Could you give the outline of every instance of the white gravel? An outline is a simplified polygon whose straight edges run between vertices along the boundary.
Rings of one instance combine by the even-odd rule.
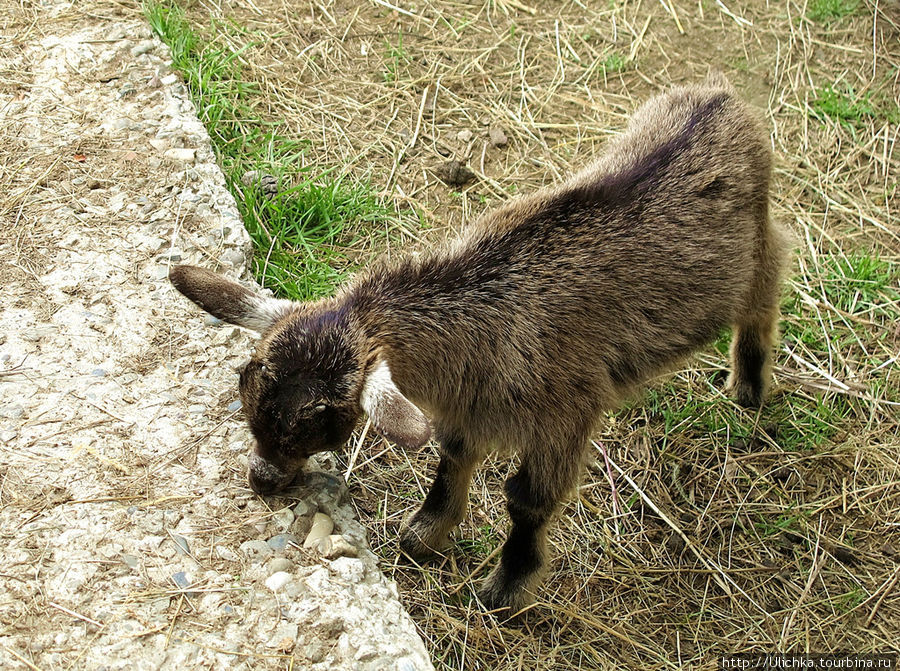
[[[245,278],[249,242],[187,92],[166,65],[168,53],[143,23],[75,12],[70,4],[46,3],[47,28],[0,54],[0,69],[18,73],[19,91],[0,90],[0,121],[10,142],[16,170],[3,201],[0,237],[0,591],[0,667],[54,669],[284,669],[291,661],[300,669],[432,669],[424,645],[365,542],[365,532],[334,488],[300,487],[284,498],[263,500],[250,493],[245,474],[250,438],[237,406],[235,367],[249,355],[251,337],[233,326],[213,325],[171,288],[166,278],[169,264],[190,261]],[[327,560],[290,539],[305,539],[316,511],[334,520],[341,544],[352,542],[359,556]]]

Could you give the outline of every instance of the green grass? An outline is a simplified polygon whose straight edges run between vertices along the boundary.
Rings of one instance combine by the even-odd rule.
[[[807,8],[807,17],[811,20],[820,23],[829,23],[845,17],[854,13],[859,5],[859,0],[811,0]]]
[[[883,105],[876,105],[869,93],[857,94],[852,87],[837,87],[830,84],[817,90],[816,97],[810,103],[813,116],[823,121],[827,118],[831,118],[847,128],[855,128],[860,126],[867,120],[884,120],[894,123],[900,123],[900,107],[894,102]]]
[[[258,280],[281,296],[302,300],[329,294],[343,277],[349,261],[341,250],[349,223],[380,222],[389,216],[386,208],[374,198],[367,186],[331,176],[332,171],[298,168],[306,143],[281,135],[276,124],[260,119],[252,107],[259,88],[241,78],[240,54],[254,46],[252,42],[237,52],[217,47],[194,30],[179,7],[171,3],[145,2],[144,11],[152,28],[170,48],[174,66],[183,76],[201,120],[206,127],[221,166],[255,248],[254,271]],[[293,183],[273,198],[266,197],[256,185],[244,185],[240,178],[251,169],[271,174],[283,185]]]
[[[386,65],[383,74],[383,78],[386,83],[395,83],[399,81],[401,73],[401,69],[406,68],[411,61],[403,45],[403,35],[402,30],[398,34],[398,38],[396,46],[386,41],[387,50],[385,54]]]
[[[612,52],[606,56],[603,62],[603,68],[605,73],[610,74],[623,72],[625,70],[627,62],[625,58],[619,52]]]
[[[827,263],[828,272],[823,282],[825,296],[832,305],[845,312],[853,314],[865,311],[876,311],[883,310],[885,305],[900,298],[897,288],[900,284],[900,275],[890,263],[879,258],[863,254],[847,256],[833,256]]]

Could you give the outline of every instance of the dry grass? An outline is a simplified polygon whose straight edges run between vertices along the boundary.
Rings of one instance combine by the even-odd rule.
[[[242,28],[217,37],[236,50],[255,39],[258,45],[243,53],[245,76],[263,85],[260,115],[285,122],[287,135],[310,140],[304,161],[368,179],[400,212],[412,208],[431,226],[453,230],[502,199],[559,179],[597,153],[642,99],[672,82],[698,80],[712,67],[724,70],[748,99],[767,112],[778,163],[773,194],[774,214],[796,232],[799,255],[786,289],[784,340],[777,360],[775,397],[758,416],[746,414],[724,398],[718,385],[726,364],[722,345],[615,416],[598,440],[611,458],[590,466],[578,495],[567,505],[551,538],[556,557],[538,604],[516,625],[483,612],[471,594],[503,542],[506,520],[501,483],[515,468],[506,458],[492,459],[477,477],[470,496],[471,508],[452,551],[437,565],[413,567],[398,558],[397,527],[423,497],[436,461],[435,449],[406,454],[379,441],[367,442],[347,472],[359,513],[441,668],[487,669],[654,668],[714,665],[720,653],[742,651],[897,651],[900,626],[900,448],[897,437],[900,233],[897,224],[899,19],[895,4],[861,2],[851,15],[813,21],[815,2],[531,2],[508,0],[403,3],[330,1],[294,3],[255,0],[250,9],[224,12]],[[450,157],[467,163],[479,179],[459,194],[439,181],[432,171]],[[202,2],[190,11],[198,26],[224,10]],[[487,130],[501,126],[510,142],[493,147]]]
[[[218,28],[216,40],[242,52],[244,78],[260,83],[259,115],[285,123],[284,134],[309,141],[303,161],[369,180],[400,212],[415,210],[426,225],[453,231],[501,200],[559,179],[594,156],[640,102],[667,84],[700,79],[711,66],[725,71],[746,98],[766,111],[778,164],[773,192],[774,214],[797,234],[798,258],[786,288],[784,339],[777,361],[775,397],[757,417],[727,402],[718,385],[726,364],[721,345],[611,419],[577,496],[564,509],[550,539],[556,556],[538,604],[515,624],[484,613],[471,594],[501,545],[507,523],[501,484],[515,468],[506,458],[491,459],[476,479],[458,542],[441,563],[412,567],[398,558],[397,527],[425,495],[437,452],[405,453],[378,440],[365,442],[349,474],[350,490],[374,544],[442,669],[524,669],[713,667],[721,652],[780,651],[900,651],[900,444],[898,440],[900,231],[898,225],[900,13],[895,2],[864,0],[849,17],[811,21],[813,0],[562,2],[519,0],[313,1],[255,0],[247,3],[194,2],[188,13],[198,26],[209,26],[210,15],[234,21]],[[479,180],[457,193],[434,177],[433,169],[451,157],[467,162]],[[510,140],[503,148],[490,145],[487,130],[501,126]],[[361,237],[355,254],[365,259],[374,245]],[[611,460],[608,468],[598,450],[602,444]]]

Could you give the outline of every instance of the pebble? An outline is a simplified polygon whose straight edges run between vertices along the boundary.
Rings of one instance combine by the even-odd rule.
[[[104,377],[108,374],[107,373],[104,369],[100,368],[96,368],[91,371],[91,375],[97,377]]]
[[[156,46],[156,42],[152,40],[147,40],[139,43],[131,49],[131,54],[136,57],[142,55],[146,54],[153,50]]]
[[[221,545],[217,545],[215,548],[216,555],[220,558],[226,561],[235,562],[239,561],[237,554],[230,548],[226,546]]]
[[[283,532],[290,528],[295,518],[293,511],[288,508],[284,508],[273,513],[272,520],[275,527],[281,532]]]
[[[232,249],[227,251],[222,255],[221,260],[223,263],[236,268],[242,266],[246,262],[246,258],[245,254],[235,249]]]
[[[270,576],[265,582],[265,584],[271,591],[276,592],[291,580],[292,576],[291,574],[285,571],[279,571]]]
[[[175,534],[171,534],[171,537],[175,544],[177,550],[181,553],[186,555],[190,555],[190,548],[187,539],[182,536]]]
[[[189,148],[172,148],[164,151],[164,157],[173,160],[186,163],[193,163],[195,160],[195,156],[196,152],[195,149]]]
[[[242,402],[239,398],[229,404],[227,407],[227,412],[236,412],[242,408]]]
[[[1,407],[0,410],[0,417],[7,419],[19,419],[24,413],[24,409],[22,405],[18,404]]]
[[[333,520],[327,515],[323,513],[316,513],[314,516],[312,526],[303,544],[304,549],[311,549],[315,548],[325,539],[330,535],[333,530],[334,526]]]
[[[305,479],[305,485],[310,488],[317,491],[318,494],[324,494],[330,499],[339,505],[346,500],[349,491],[343,478],[333,475],[334,474],[318,471],[307,472]]]
[[[299,545],[299,540],[293,534],[283,533],[272,537],[267,541],[267,545],[275,552],[283,552],[291,543]]]
[[[267,570],[270,575],[280,572],[289,571],[293,568],[293,562],[285,557],[277,557],[269,561],[267,565]]]
[[[208,326],[218,326],[224,323],[222,320],[208,313],[204,318],[204,324]],[[236,401],[236,403],[240,403],[240,401]],[[229,405],[229,410],[231,407]]]
[[[181,261],[183,257],[183,252],[180,248],[174,247],[157,257],[157,263],[164,263],[171,262],[176,263]]]
[[[341,579],[349,583],[358,583],[362,581],[365,575],[365,566],[361,559],[346,557],[341,557],[330,562],[329,569]]]
[[[496,147],[503,147],[508,143],[508,139],[503,129],[498,126],[492,126],[489,131],[489,138],[492,145]]]
[[[466,143],[472,140],[474,136],[473,132],[467,129],[463,129],[457,133],[457,140]]]
[[[184,571],[180,571],[172,574],[172,578],[175,583],[178,587],[182,589],[186,589],[191,586],[191,582]]]
[[[132,555],[126,554],[122,554],[121,557],[124,563],[130,568],[136,570],[139,566],[139,562],[138,558]]]
[[[296,517],[305,517],[315,513],[318,509],[317,504],[304,500],[298,503],[292,510]]]
[[[468,168],[457,160],[451,160],[433,169],[437,177],[450,186],[462,186],[475,179],[475,174]]]
[[[267,198],[274,198],[278,193],[278,179],[273,175],[254,170],[242,174],[241,181],[245,186],[258,186],[263,195]]]
[[[0,431],[0,443],[8,443],[15,439],[18,435],[16,431],[12,430],[7,430],[3,431]]]
[[[250,559],[255,562],[260,562],[262,561],[272,554],[272,549],[265,541],[259,540],[248,540],[240,545],[240,550]]]
[[[159,151],[162,152],[166,151],[169,147],[169,143],[167,140],[159,138],[154,138],[149,140],[149,144]]]
[[[343,536],[338,534],[334,534],[327,537],[327,542],[323,542],[321,546],[323,555],[329,559],[335,559],[339,557],[349,557],[354,558],[358,556],[358,549]]]

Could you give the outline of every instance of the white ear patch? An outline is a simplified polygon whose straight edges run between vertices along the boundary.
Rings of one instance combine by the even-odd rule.
[[[260,332],[264,332],[278,320],[289,312],[292,306],[291,301],[260,296],[255,294],[248,294],[242,301],[245,310],[240,322],[241,326]]]
[[[405,447],[412,448],[420,447],[430,438],[431,432],[430,424],[424,414],[402,394],[393,381],[387,362],[382,359],[367,377],[362,390],[360,403],[362,408],[369,416],[376,431],[384,437]]]

